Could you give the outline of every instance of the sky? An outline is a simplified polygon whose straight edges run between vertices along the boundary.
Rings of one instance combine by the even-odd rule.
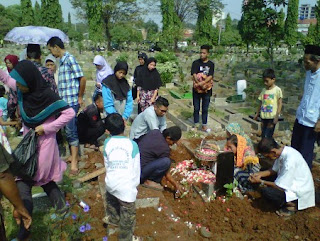
[[[222,0],[222,1],[225,5],[224,13],[230,13],[232,19],[240,19],[241,17],[241,8],[242,0]],[[63,15],[63,16],[66,22],[69,11],[72,15],[72,22],[76,22],[76,12],[72,7],[71,3],[67,0],[59,0],[60,3],[62,7]],[[161,17],[160,13],[156,15],[153,11],[152,13],[146,14],[145,17],[146,20],[151,19],[155,21],[156,23],[161,24]],[[0,0],[0,4],[4,5],[5,6],[16,4],[20,4],[20,0]],[[317,0],[299,0],[300,4],[308,4],[315,5]],[[32,0],[33,6],[36,0]],[[37,1],[40,3],[40,0]]]

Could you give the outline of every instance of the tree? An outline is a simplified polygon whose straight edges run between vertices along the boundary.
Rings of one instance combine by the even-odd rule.
[[[313,30],[311,31],[315,31],[312,33],[314,37],[314,44],[319,45],[320,45],[320,35],[319,37],[320,31],[320,0],[318,0],[316,5],[315,7],[315,11],[317,22]]]
[[[34,24],[37,26],[41,26],[42,24],[41,12],[41,8],[38,2],[36,0],[34,10]]]
[[[225,21],[225,32],[228,32],[232,30],[232,20],[230,14],[228,13],[226,18]]]
[[[289,0],[288,4],[287,13],[287,18],[286,18],[284,31],[285,36],[285,40],[288,46],[290,47],[296,44],[297,42],[298,35],[297,30],[298,12],[299,10],[299,0]]]
[[[34,15],[31,0],[21,0],[22,19],[21,25],[24,26],[33,25],[34,21]]]
[[[71,15],[69,11],[68,13],[68,28],[71,28],[72,26]]]
[[[149,40],[154,38],[154,36],[158,33],[159,29],[159,26],[152,20],[148,20],[148,21],[142,24],[142,26],[147,32],[147,37]]]
[[[44,25],[49,27],[61,29],[62,27],[63,21],[61,5],[60,6],[59,0],[47,0],[46,5],[46,22],[44,22]]]
[[[116,25],[111,29],[112,41],[116,43],[120,44],[124,42],[128,43],[133,42],[138,42],[142,41],[142,35],[141,31],[133,27],[132,27],[130,23],[122,23]]]
[[[48,21],[48,11],[47,4],[47,0],[41,0],[41,13],[42,25],[45,26],[46,26],[46,25]]]
[[[213,31],[212,22],[212,10],[210,5],[211,1],[209,0],[199,0],[196,5],[198,10],[198,20],[197,18],[195,37],[199,45],[206,44],[211,44],[212,42]]]
[[[93,41],[95,43],[97,43],[103,40],[103,18],[102,20],[103,9],[102,0],[86,0],[86,15],[88,19],[89,31],[89,39]]]

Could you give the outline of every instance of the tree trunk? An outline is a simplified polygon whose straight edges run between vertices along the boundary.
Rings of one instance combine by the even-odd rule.
[[[109,22],[110,24],[110,18],[111,18],[109,14],[106,14],[104,18],[106,30],[107,46],[108,51],[111,51],[112,50],[111,46],[111,42],[112,36],[111,37]]]

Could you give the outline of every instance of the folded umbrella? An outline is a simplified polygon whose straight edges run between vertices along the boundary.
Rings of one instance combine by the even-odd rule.
[[[4,39],[4,40],[12,42],[19,44],[47,44],[47,41],[52,37],[59,37],[63,42],[68,43],[69,39],[67,35],[63,32],[61,30],[42,26],[27,26],[23,27],[16,27],[7,33]]]

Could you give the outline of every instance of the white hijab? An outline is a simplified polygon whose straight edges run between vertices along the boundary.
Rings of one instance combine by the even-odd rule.
[[[100,83],[108,76],[113,74],[113,71],[110,66],[107,62],[101,55],[96,55],[94,59],[93,64],[102,66],[104,67],[100,70],[97,69],[96,72],[96,80],[99,84]]]

